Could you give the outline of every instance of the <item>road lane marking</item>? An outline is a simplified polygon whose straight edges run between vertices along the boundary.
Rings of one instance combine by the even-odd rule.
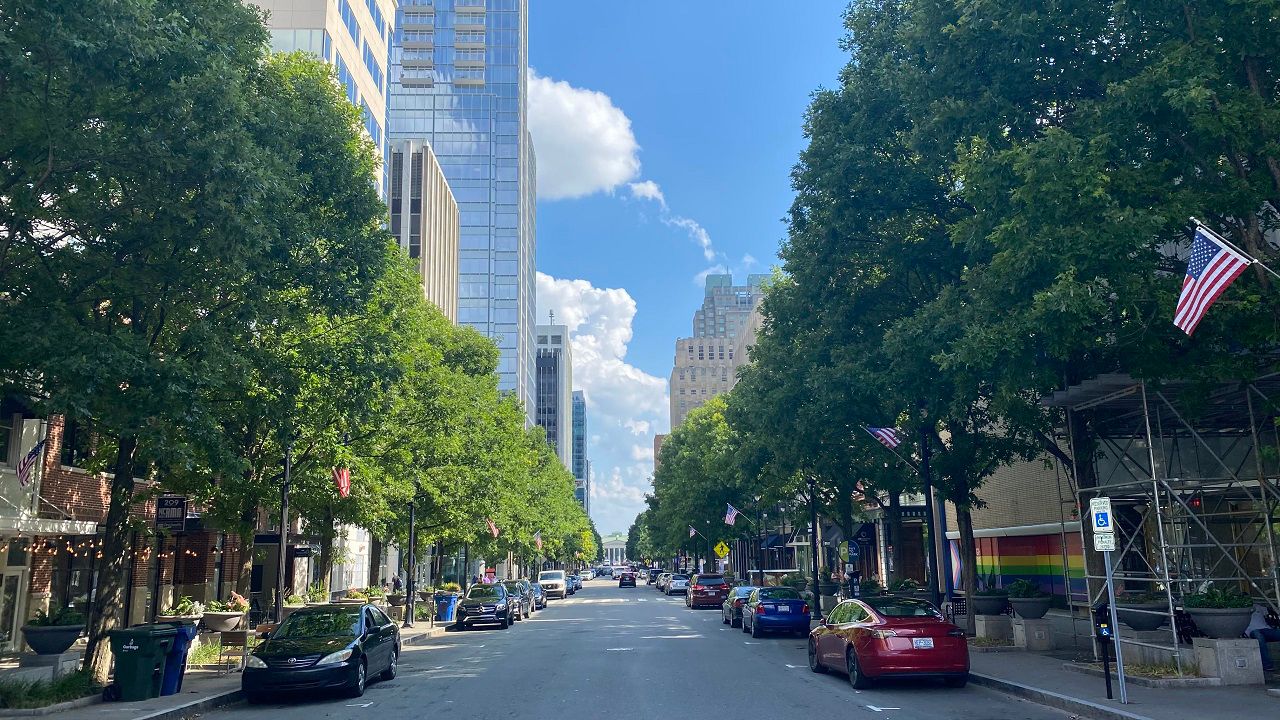
[[[899,710],[902,708],[892,707],[885,707],[883,708],[868,704],[865,706],[876,712],[881,712],[889,710]]]
[[[803,668],[808,666],[802,666],[787,664],[785,664],[785,667],[793,669]]]
[[[619,647],[615,648],[606,648],[606,651],[631,651],[635,648],[627,647]]]
[[[367,702],[369,703],[355,704],[347,704],[346,707],[354,707],[367,708],[373,705],[375,702]]]
[[[745,646],[746,645],[757,645],[762,644],[758,642],[744,641]]]

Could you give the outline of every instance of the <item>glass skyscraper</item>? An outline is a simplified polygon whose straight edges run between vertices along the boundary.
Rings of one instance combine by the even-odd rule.
[[[520,397],[531,419],[534,412],[535,214],[535,159],[527,122],[527,0],[400,0],[390,58],[387,135],[389,141],[424,140],[432,147],[459,207],[458,321],[494,338],[501,350],[498,370],[501,388]]]

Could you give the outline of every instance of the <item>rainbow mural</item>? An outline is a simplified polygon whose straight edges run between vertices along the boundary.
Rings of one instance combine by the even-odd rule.
[[[998,585],[1003,587],[1019,579],[1025,579],[1036,584],[1043,590],[1064,598],[1069,594],[1063,572],[1062,535],[1049,535],[990,537],[977,538],[977,574],[984,578],[994,573]],[[1084,561],[1079,534],[1074,532],[1065,535],[1071,595],[1085,594]],[[961,572],[961,560],[958,541],[953,540],[949,542],[952,565],[953,582],[956,588],[962,589]]]

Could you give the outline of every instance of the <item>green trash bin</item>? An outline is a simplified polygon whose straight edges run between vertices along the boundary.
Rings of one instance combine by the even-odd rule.
[[[175,640],[177,629],[171,624],[151,624],[110,631],[111,648],[115,661],[115,684],[119,699],[126,701],[136,701],[159,697],[162,683],[167,655]]]

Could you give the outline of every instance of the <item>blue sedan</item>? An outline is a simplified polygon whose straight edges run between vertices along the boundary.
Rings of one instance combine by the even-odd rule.
[[[742,632],[748,632],[754,637],[759,637],[766,632],[790,633],[799,636],[808,636],[810,629],[810,610],[808,604],[795,589],[788,587],[767,587],[753,590],[742,610]]]

